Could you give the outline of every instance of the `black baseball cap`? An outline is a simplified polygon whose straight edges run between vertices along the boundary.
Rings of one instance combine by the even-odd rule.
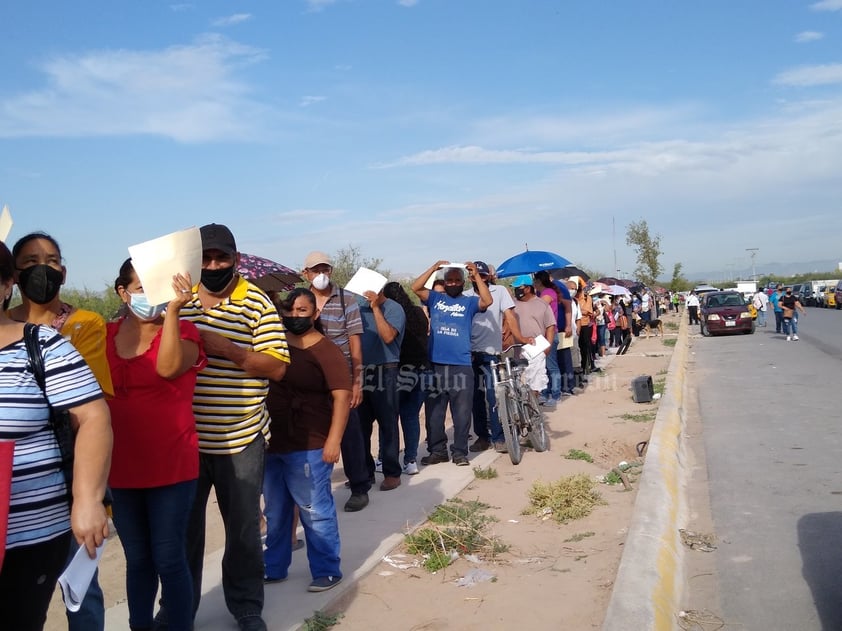
[[[216,249],[233,256],[237,253],[237,249],[234,237],[228,227],[224,225],[212,223],[201,227],[200,230],[202,241],[202,249],[207,250]]]
[[[490,271],[488,266],[485,262],[481,261],[475,261],[474,263],[476,267],[477,271],[481,275],[486,275],[486,276],[490,275]]]

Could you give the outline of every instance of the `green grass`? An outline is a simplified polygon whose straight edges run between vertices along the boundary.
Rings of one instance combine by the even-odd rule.
[[[468,554],[478,554],[489,559],[507,550],[508,546],[492,535],[488,534],[490,524],[498,520],[494,517],[485,513],[491,506],[478,501],[464,501],[457,498],[453,498],[436,507],[428,518],[429,525],[405,537],[405,544],[409,553],[424,556],[424,568],[433,572],[448,566],[454,558],[453,551],[459,555]]]
[[[582,460],[591,463],[594,461],[591,455],[584,451],[576,449],[570,449],[565,457],[566,459],[577,460]]]
[[[477,466],[474,466],[473,470],[475,477],[479,479],[493,479],[498,477],[498,473],[496,469],[490,466],[485,468]]]
[[[665,389],[665,385],[666,379],[658,379],[653,385],[654,393],[663,395]]]
[[[678,330],[679,328],[679,324],[674,322],[665,322],[664,325],[665,329],[674,330]]]
[[[564,542],[579,542],[586,538],[591,537],[596,535],[592,530],[587,532],[579,533],[575,534],[569,538],[564,540]]]
[[[332,615],[325,614],[316,610],[313,616],[305,619],[304,624],[301,628],[304,631],[324,631],[338,624],[343,615],[340,613]]]
[[[530,504],[523,512],[524,514],[551,515],[558,523],[563,523],[589,515],[596,506],[605,503],[596,487],[596,482],[589,476],[582,474],[578,474],[559,479],[555,482],[549,483],[538,481],[533,484],[528,493]]]
[[[677,342],[677,338],[672,338],[668,339],[663,339],[663,342],[664,346],[671,347],[675,347]]]
[[[656,416],[656,410],[649,410],[642,413],[635,414],[631,413],[624,413],[619,417],[625,420],[629,420],[635,422],[646,422],[653,421]]]

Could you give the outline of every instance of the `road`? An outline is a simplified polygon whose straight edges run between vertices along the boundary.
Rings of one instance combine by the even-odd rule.
[[[718,550],[709,554],[687,550],[689,584],[688,607],[708,608],[732,629],[756,631],[802,631],[842,629],[842,435],[840,408],[842,395],[842,312],[811,307],[799,323],[799,341],[788,342],[774,331],[774,322],[751,335],[691,339],[692,358],[688,380],[693,386],[688,401],[698,402],[696,419],[688,422],[689,447],[699,458],[690,488],[690,502],[694,517],[687,528],[711,528],[718,540]]]

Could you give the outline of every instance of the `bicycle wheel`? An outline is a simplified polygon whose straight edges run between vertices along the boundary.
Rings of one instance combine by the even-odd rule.
[[[532,446],[536,452],[543,452],[548,449],[549,443],[544,421],[544,417],[539,405],[537,397],[532,390],[527,390],[528,394],[526,401],[523,406],[526,416],[526,422],[529,428],[528,438]]]
[[[498,415],[503,431],[506,445],[511,462],[516,465],[520,463],[522,456],[519,438],[517,405],[511,398],[511,393],[508,387],[502,385],[498,385],[495,390],[497,401]]]

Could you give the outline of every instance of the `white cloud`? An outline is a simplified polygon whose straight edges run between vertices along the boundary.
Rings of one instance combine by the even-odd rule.
[[[418,0],[398,0],[398,4],[404,7],[412,7],[418,4]]]
[[[823,39],[824,38],[824,34],[820,32],[812,31],[803,31],[795,35],[794,40],[797,43],[807,43]]]
[[[303,96],[299,102],[299,107],[306,107],[326,100],[326,97],[322,96]]]
[[[182,12],[194,9],[194,5],[190,3],[178,3],[169,5],[170,9],[175,12]]]
[[[41,89],[0,98],[0,137],[35,136],[74,137],[128,135],[158,135],[184,142],[260,138],[257,129],[268,113],[266,108],[249,98],[249,87],[234,76],[237,65],[257,63],[266,57],[264,52],[219,36],[211,35],[200,38],[192,44],[151,51],[109,50],[53,57],[40,66],[46,78],[46,86]]]
[[[842,0],[822,0],[811,5],[810,4],[810,8],[815,11],[837,11],[842,10]]]
[[[842,64],[825,64],[823,65],[803,66],[791,69],[778,74],[773,80],[773,84],[804,87],[842,83]]]
[[[311,11],[315,12],[320,11],[329,6],[335,4],[338,0],[306,0],[308,6]]]
[[[246,13],[242,13],[218,18],[212,21],[212,25],[215,27],[224,27],[236,25],[248,21],[252,19],[252,14]]]

